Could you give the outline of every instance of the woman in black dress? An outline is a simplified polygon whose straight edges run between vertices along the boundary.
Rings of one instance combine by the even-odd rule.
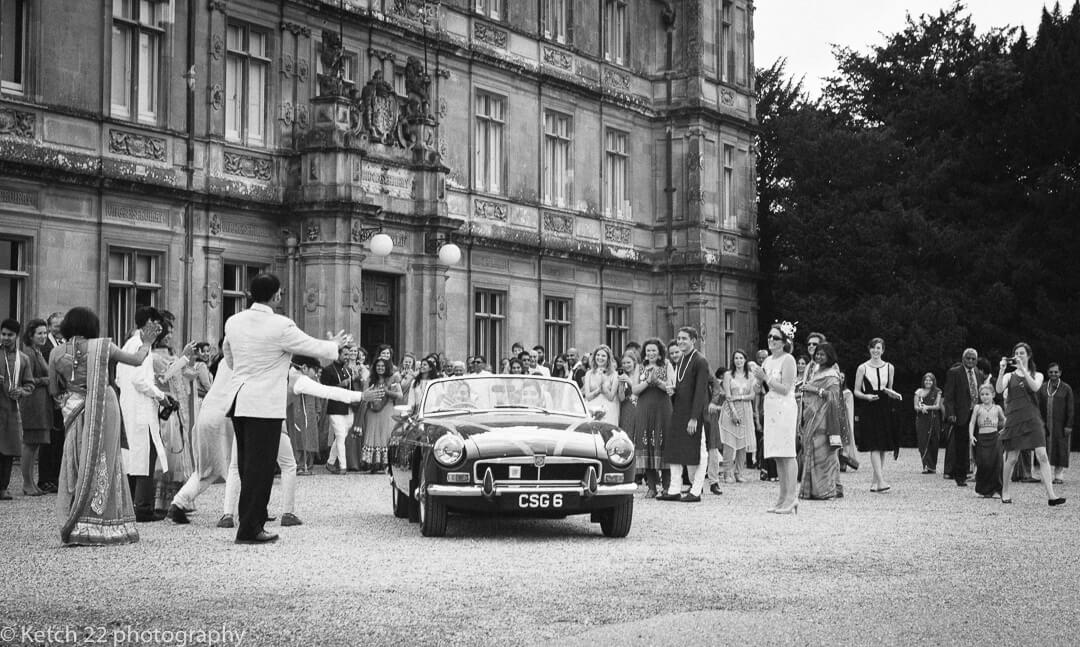
[[[1002,481],[1002,503],[1012,503],[1009,493],[1012,472],[1022,450],[1033,449],[1040,465],[1040,474],[1050,506],[1062,505],[1066,499],[1055,495],[1052,482],[1052,473],[1046,449],[1044,426],[1037,402],[1037,396],[1045,377],[1035,367],[1030,346],[1022,342],[1014,346],[1012,359],[1003,357],[1000,362],[996,387],[997,393],[1004,393],[1005,403],[1005,426],[999,437],[1006,453]],[[1014,365],[1015,370],[1007,371]]]
[[[892,364],[883,360],[884,342],[881,338],[873,338],[868,344],[870,359],[859,366],[855,378],[854,394],[856,405],[855,439],[858,450],[870,453],[873,472],[870,492],[886,492],[892,487],[886,483],[883,474],[883,466],[886,453],[897,451],[898,447],[895,436],[896,426],[892,400],[902,400],[902,396],[892,388],[895,370]]]

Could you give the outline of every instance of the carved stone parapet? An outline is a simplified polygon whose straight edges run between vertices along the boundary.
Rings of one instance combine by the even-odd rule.
[[[4,108],[0,110],[0,135],[11,135],[24,138],[33,138],[36,115],[33,113]]]
[[[272,179],[273,164],[271,159],[258,157],[225,151],[223,170],[225,174],[264,181],[268,181]]]
[[[573,235],[574,221],[573,216],[551,212],[543,212],[542,216],[543,230],[552,233],[564,235]]]
[[[630,91],[630,77],[626,74],[610,68],[604,68],[604,85],[613,89],[621,91]]]
[[[545,46],[543,49],[543,59],[545,63],[565,70],[571,70],[573,63],[573,57],[569,54],[563,51],[553,48]]]
[[[631,242],[631,228],[612,223],[604,223],[604,241],[628,246]]]
[[[507,205],[500,203],[486,200],[476,199],[474,202],[474,213],[475,217],[506,222],[508,215]]]
[[[478,41],[498,48],[505,49],[508,41],[508,32],[493,27],[482,22],[475,22],[473,30],[474,39]]]
[[[113,129],[109,130],[109,149],[111,153],[125,155],[133,157],[158,161],[164,161],[166,157],[167,143],[165,139],[127,132]]]

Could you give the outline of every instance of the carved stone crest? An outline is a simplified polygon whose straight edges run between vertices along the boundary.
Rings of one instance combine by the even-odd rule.
[[[550,212],[543,212],[543,226],[544,230],[559,234],[570,235],[573,233],[573,220],[571,216]]]
[[[205,291],[204,302],[209,310],[215,310],[220,303],[221,295],[219,285],[215,282],[205,286]]]
[[[309,75],[309,64],[307,59],[301,58],[297,60],[296,73],[298,80],[303,83],[306,83]]]
[[[209,234],[212,236],[217,236],[220,234],[222,227],[222,223],[219,215],[215,213],[210,215],[209,220]]]
[[[604,237],[605,241],[626,245],[630,243],[631,237],[631,232],[629,228],[609,223],[604,225]]]
[[[224,52],[224,42],[222,38],[219,34],[214,34],[211,39],[210,54],[214,60],[220,60]]]
[[[295,71],[295,61],[291,54],[284,54],[281,58],[280,71],[283,77],[288,77],[294,75]]]
[[[475,22],[473,31],[474,39],[482,43],[505,49],[507,44],[508,38],[507,32],[492,27],[482,22]]]
[[[293,125],[295,118],[295,110],[291,102],[285,101],[280,107],[280,113],[279,120],[283,122],[287,126]]]
[[[24,138],[32,138],[34,134],[35,115],[32,113],[9,109],[0,109],[0,135],[12,135]]]
[[[477,199],[474,203],[474,214],[476,217],[505,222],[507,219],[507,208],[505,204],[484,200]]]
[[[320,234],[320,228],[318,224],[308,224],[305,229],[305,237],[307,242],[315,242],[319,240]]]
[[[706,285],[706,281],[702,277],[698,276],[699,277],[690,277],[688,280],[688,287],[690,291],[695,292],[704,292]]]
[[[223,169],[226,174],[267,181],[272,178],[272,161],[268,159],[233,153],[226,151],[224,155],[224,162]]]
[[[295,120],[298,128],[305,130],[309,127],[310,121],[309,108],[307,104],[299,104],[296,108]]]
[[[726,254],[736,254],[738,246],[737,241],[734,237],[730,236],[723,236],[722,241],[722,251]]]
[[[735,94],[731,90],[725,89],[721,89],[721,100],[724,105],[730,106],[734,106]]]
[[[377,69],[357,97],[355,89],[351,96],[350,119],[353,134],[357,136],[366,135],[370,141],[388,145],[392,144],[399,117],[398,99],[391,85],[383,79],[383,72]]]
[[[545,46],[543,49],[543,59],[545,63],[569,71],[572,67],[572,57],[568,54],[560,50]]]
[[[323,305],[321,301],[321,291],[316,287],[310,287],[306,289],[304,296],[304,307],[307,312],[314,312]]]
[[[134,157],[159,161],[164,161],[166,156],[166,140],[162,138],[151,137],[143,135],[110,129],[110,137],[109,146],[110,152]]]

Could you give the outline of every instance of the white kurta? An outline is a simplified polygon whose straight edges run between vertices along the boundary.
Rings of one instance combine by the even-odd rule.
[[[156,387],[153,366],[153,355],[148,353],[141,366],[131,366],[120,363],[116,369],[116,383],[120,391],[119,403],[123,420],[128,446],[122,453],[125,473],[132,476],[151,476],[154,469],[149,465],[150,445],[152,441],[157,453],[157,464],[163,472],[168,470],[165,446],[161,439],[158,415],[159,401],[164,398],[164,393]],[[143,344],[137,331],[122,347],[125,352],[136,354]]]

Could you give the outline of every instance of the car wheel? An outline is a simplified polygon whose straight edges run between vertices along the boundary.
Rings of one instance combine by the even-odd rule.
[[[409,514],[409,498],[401,492],[394,481],[391,481],[392,497],[392,506],[395,518],[407,518]]]
[[[613,508],[604,511],[600,519],[601,530],[606,537],[620,538],[625,537],[629,532],[631,527],[633,515],[633,497],[628,496]]]
[[[419,507],[421,532],[424,537],[440,537],[445,536],[448,512],[446,505],[440,501],[438,497],[423,494],[425,487],[421,486],[422,495]]]

